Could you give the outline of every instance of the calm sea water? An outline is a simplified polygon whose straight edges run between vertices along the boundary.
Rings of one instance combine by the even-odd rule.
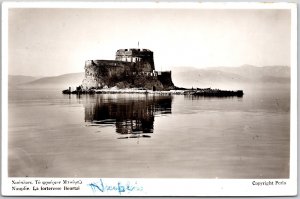
[[[290,108],[290,93],[288,88],[264,87],[256,90],[252,89],[246,90],[243,98],[212,98],[177,96],[166,96],[114,94],[83,95],[79,97],[75,95],[64,95],[58,90],[9,90],[9,130],[8,134],[9,144],[9,177],[127,177],[160,178],[289,178]]]

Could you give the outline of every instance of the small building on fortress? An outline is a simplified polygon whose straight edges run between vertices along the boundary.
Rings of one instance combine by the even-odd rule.
[[[147,49],[136,49],[121,49],[117,50],[115,60],[87,60],[85,63],[85,77],[82,83],[82,89],[100,88],[98,89],[104,88],[117,87],[121,89],[126,88],[140,88],[152,90],[167,90],[174,89],[175,87],[172,81],[171,75],[171,71],[156,71],[155,68],[153,56],[153,52]]]

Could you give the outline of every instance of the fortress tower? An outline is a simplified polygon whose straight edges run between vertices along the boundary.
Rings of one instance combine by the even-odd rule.
[[[116,60],[119,61],[123,61],[127,62],[136,63],[136,71],[139,72],[151,72],[155,69],[153,57],[153,52],[147,49],[118,49],[116,53]]]

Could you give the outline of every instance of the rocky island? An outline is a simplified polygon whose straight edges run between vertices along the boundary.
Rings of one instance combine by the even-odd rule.
[[[172,81],[171,71],[159,71],[155,70],[154,60],[152,51],[148,49],[133,48],[131,49],[121,49],[117,50],[115,60],[87,60],[85,63],[85,76],[82,82],[82,85],[78,86],[75,91],[71,91],[71,88],[62,91],[65,94],[81,94],[104,93],[142,93],[165,94],[180,94],[200,96],[216,96],[220,97],[225,96],[236,96],[240,97],[244,95],[242,90],[234,91],[227,91],[216,89],[205,88],[205,89],[198,88],[194,89],[182,88],[175,86]]]

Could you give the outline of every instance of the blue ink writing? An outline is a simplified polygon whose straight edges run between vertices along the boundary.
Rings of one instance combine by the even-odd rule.
[[[103,192],[114,191],[119,193],[120,194],[126,192],[143,191],[143,187],[138,185],[136,181],[134,184],[132,184],[129,182],[128,182],[124,184],[119,181],[115,184],[109,185],[104,183],[102,179],[101,179],[97,182],[88,184],[88,185],[92,190],[94,192],[98,191]]]

